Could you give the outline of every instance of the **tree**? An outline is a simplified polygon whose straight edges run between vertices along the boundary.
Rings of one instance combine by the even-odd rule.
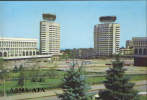
[[[5,97],[6,93],[5,85],[6,79],[10,76],[8,74],[9,70],[6,69],[4,65],[5,62],[4,61],[1,57],[0,60],[0,80],[3,81],[3,87],[4,85],[3,89],[4,87],[3,94]],[[1,81],[0,84],[1,86]]]
[[[34,82],[38,82],[39,77],[39,73],[38,69],[32,68],[32,70],[30,72],[31,81]]]
[[[14,69],[13,67],[13,72],[18,72],[18,70],[19,70],[17,66],[15,65]]]
[[[58,97],[59,98],[62,100],[89,100],[89,95],[87,93],[88,90],[87,86],[88,87],[86,83],[85,78],[83,74],[82,67],[80,67],[77,69],[73,68],[75,67],[75,64],[73,64],[73,65],[67,72],[64,76],[62,88],[63,90],[63,94],[59,94]]]
[[[67,48],[64,52],[64,55],[66,60],[70,58],[72,58],[72,50],[68,49]]]
[[[6,69],[4,65],[5,61],[1,58],[0,59],[0,80],[4,81],[5,80],[9,77],[8,73],[9,71],[10,70]]]
[[[18,83],[19,86],[24,86],[25,75],[24,74],[24,68],[22,67],[19,74]]]
[[[137,91],[136,91],[133,89],[134,85],[134,84],[129,82],[129,78],[124,75],[125,73],[125,69],[123,67],[123,62],[119,60],[119,55],[116,55],[116,60],[112,62],[113,66],[113,67],[108,70],[107,69],[106,80],[105,79],[104,84],[106,88],[105,90],[102,90],[99,92],[100,100],[138,100],[138,98]]]
[[[45,81],[44,77],[41,76],[40,71],[40,67],[35,68],[37,69],[33,68],[32,67],[32,71],[31,69],[29,76],[30,75],[32,83],[33,82],[44,82]]]
[[[58,76],[58,74],[56,70],[58,66],[57,67],[57,63],[56,65],[55,63],[53,67],[49,67],[51,68],[44,74],[46,75],[50,78],[57,78]]]
[[[5,70],[4,65],[4,61],[1,57],[0,59],[0,79],[3,80],[5,76]]]
[[[23,65],[22,64],[20,65],[18,70],[20,71],[23,70]]]
[[[24,86],[24,72],[21,71],[19,76],[18,83],[19,86]]]

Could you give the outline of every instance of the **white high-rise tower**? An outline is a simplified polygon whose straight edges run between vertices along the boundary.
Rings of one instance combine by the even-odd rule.
[[[58,55],[60,52],[60,25],[55,22],[56,18],[56,15],[50,14],[43,14],[43,21],[40,22],[40,53],[43,55]]]
[[[116,19],[116,17],[114,16],[103,16],[99,19],[101,23],[102,24],[98,24],[94,26],[94,48],[97,54],[97,55],[102,56],[111,56],[111,55],[119,53],[119,49],[120,35],[120,24],[114,23]]]

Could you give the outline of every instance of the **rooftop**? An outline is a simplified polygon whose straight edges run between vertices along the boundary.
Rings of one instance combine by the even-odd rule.
[[[99,18],[100,22],[115,22],[116,20],[116,16],[102,16]]]
[[[37,39],[27,38],[14,38],[4,37],[0,37],[0,40],[5,41],[11,41],[9,40],[14,41],[37,41]]]
[[[138,40],[136,41],[147,41],[147,37],[133,37],[132,40],[134,41]]]
[[[42,16],[44,20],[47,20],[52,21],[56,20],[56,15],[48,13],[44,14]]]

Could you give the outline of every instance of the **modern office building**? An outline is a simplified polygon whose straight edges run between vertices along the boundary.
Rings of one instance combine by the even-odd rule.
[[[41,55],[58,55],[60,52],[60,26],[59,24],[55,22],[56,18],[56,15],[50,14],[43,14],[43,21],[40,22],[40,51]]]
[[[0,37],[0,57],[10,57],[25,56],[31,56],[36,55],[37,47],[37,39],[33,39],[17,38],[6,38]]]
[[[96,52],[96,55],[101,56],[111,56],[111,55],[119,53],[119,49],[120,35],[120,24],[115,23],[116,17],[114,16],[103,16],[99,18],[99,19],[101,23],[102,24],[98,24],[94,26],[94,48]]]

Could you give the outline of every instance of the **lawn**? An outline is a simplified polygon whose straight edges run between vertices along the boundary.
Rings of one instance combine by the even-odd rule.
[[[43,76],[40,76],[44,78],[44,81],[42,82],[32,82],[31,79],[31,75],[30,77],[28,73],[29,73],[30,72],[26,72],[24,73],[28,74],[27,77],[24,82],[24,86],[22,87],[30,89],[37,88],[45,88],[47,89],[60,88],[61,85],[63,81],[62,80],[64,76],[65,72],[63,71],[55,71],[55,72],[57,76],[55,77],[52,76],[52,78],[46,75],[46,72],[49,70],[40,70],[39,74]],[[86,77],[87,83],[91,85],[96,84],[101,84],[105,79],[105,77],[101,75],[105,74],[103,73],[86,73],[86,75],[95,75],[93,76],[88,76]],[[12,80],[7,80],[5,84],[6,90],[9,95],[12,95],[9,92],[11,88],[19,88],[22,86],[18,86],[18,83],[16,79],[10,79]],[[131,81],[132,81],[146,80],[147,75],[128,75],[126,76],[130,77]],[[10,75],[9,78],[17,78],[19,77],[19,73],[17,72],[18,73],[12,72],[10,72],[9,75]],[[3,92],[3,86],[4,88],[2,81],[0,84],[0,94],[4,93]]]
[[[140,100],[147,100],[147,95],[145,96],[140,96]]]

